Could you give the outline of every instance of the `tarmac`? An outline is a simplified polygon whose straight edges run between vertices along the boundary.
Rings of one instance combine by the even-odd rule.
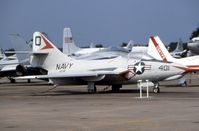
[[[198,82],[199,75],[187,75],[189,86],[185,87],[177,86],[176,81],[162,82],[160,84],[161,93],[157,94],[152,93],[150,88],[150,98],[139,99],[139,90],[136,85],[125,85],[119,93],[112,93],[110,88],[106,88],[103,86],[97,86],[98,90],[97,94],[88,94],[86,86],[58,86],[57,88],[50,90],[53,86],[44,81],[34,80],[30,83],[23,81],[17,81],[17,83],[11,84],[6,78],[0,79],[0,131],[148,131],[199,131],[199,80]],[[142,95],[146,95],[145,91]]]

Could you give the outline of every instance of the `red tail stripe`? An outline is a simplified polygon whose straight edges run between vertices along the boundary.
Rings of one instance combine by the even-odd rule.
[[[156,49],[161,57],[163,61],[167,61],[167,60],[164,54],[156,41],[154,37],[151,37],[151,39]]]

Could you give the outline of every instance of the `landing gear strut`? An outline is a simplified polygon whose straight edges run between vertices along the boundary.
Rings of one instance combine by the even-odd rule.
[[[112,92],[116,93],[120,91],[120,88],[122,88],[122,85],[120,84],[114,84],[116,85],[112,85]]]
[[[94,83],[95,82],[88,82],[88,88],[87,86],[88,92],[89,93],[96,93],[97,91],[97,89]]]
[[[27,79],[27,82],[30,83],[32,81],[29,79]]]
[[[16,82],[15,79],[14,79],[10,77],[7,78],[10,80],[10,83],[15,83]]]
[[[159,83],[157,82],[152,82],[154,83],[153,92],[156,93],[160,93]]]

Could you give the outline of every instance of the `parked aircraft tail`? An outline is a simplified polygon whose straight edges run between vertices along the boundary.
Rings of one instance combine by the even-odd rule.
[[[179,41],[180,42],[178,42],[176,47],[174,51],[173,52],[173,53],[178,52],[182,52],[183,50],[183,44],[180,38]]]
[[[70,28],[64,28],[63,33],[63,53],[69,55],[70,55],[80,50],[80,48],[76,46],[72,36],[72,33]]]
[[[162,42],[158,36],[154,36],[156,37],[151,37],[149,41],[149,43],[148,54],[155,58],[155,59],[160,60],[166,61],[169,62],[174,62],[180,65],[184,65],[182,66],[176,66],[176,67],[187,71],[188,72],[199,71],[199,57],[198,55],[196,56],[189,57],[177,59],[171,56]]]
[[[51,41],[46,38],[43,34],[39,32],[35,32],[33,35],[33,57],[31,61],[31,65],[34,67],[41,67],[47,70],[55,70],[56,64],[59,63],[61,62],[59,61],[67,61],[71,58],[68,57],[64,54],[58,49],[57,49]]]
[[[158,36],[152,36],[151,38],[150,36],[149,42],[148,49],[147,53],[156,59],[159,60],[165,61],[172,62],[176,59],[172,57],[166,48],[163,43]]]

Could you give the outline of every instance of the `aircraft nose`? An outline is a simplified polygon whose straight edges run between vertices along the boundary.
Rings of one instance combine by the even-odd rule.
[[[197,44],[195,43],[188,43],[187,46],[188,49],[191,50],[197,47]]]

